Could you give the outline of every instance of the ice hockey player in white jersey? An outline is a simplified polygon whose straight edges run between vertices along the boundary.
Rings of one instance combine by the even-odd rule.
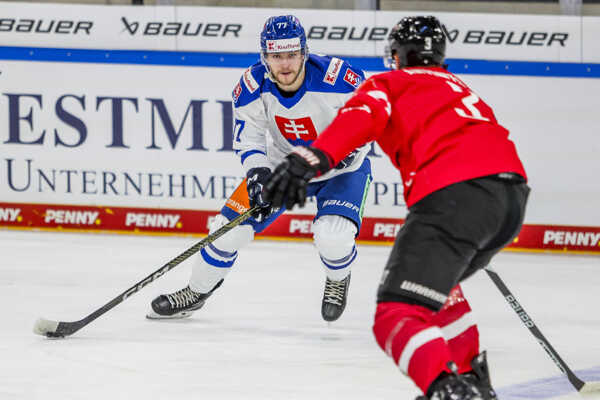
[[[272,209],[262,196],[263,185],[273,170],[296,145],[311,145],[322,130],[331,122],[340,108],[364,79],[364,73],[339,58],[309,54],[304,30],[296,16],[274,16],[267,20],[261,33],[261,61],[246,70],[233,90],[234,122],[234,148],[241,161],[246,177],[227,201],[211,227],[211,233],[256,204],[261,207],[254,216],[202,249],[194,265],[188,287],[173,293],[159,296],[151,302],[152,310],[147,317],[151,319],[179,318],[186,317],[203,306],[206,300],[221,284],[238,257],[238,250],[253,240],[255,233],[259,233],[283,213],[284,209]],[[357,255],[355,239],[360,229],[364,203],[371,180],[370,162],[366,156],[370,148],[366,146],[355,151],[328,173],[312,181],[306,188],[308,196],[316,196],[317,211],[313,224],[314,243],[322,261],[326,276],[321,311],[324,320],[333,321],[340,317],[345,307],[349,287],[351,266]]]

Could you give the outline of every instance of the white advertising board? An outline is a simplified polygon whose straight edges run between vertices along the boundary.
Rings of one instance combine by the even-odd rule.
[[[600,38],[600,18],[588,16],[586,17],[582,17],[582,34],[585,39],[584,44],[582,47],[582,60],[586,62],[593,62],[597,63],[600,62],[600,40],[597,39]]]
[[[421,14],[415,11],[408,12],[250,8],[151,6],[119,6],[44,4],[0,2],[0,45],[11,46],[187,51],[220,52],[257,52],[259,32],[268,16],[292,13],[298,16],[306,29],[309,45],[312,51],[338,55],[373,56],[382,55],[389,29],[403,16]],[[440,12],[436,14],[446,26],[449,33],[449,54],[452,58],[562,62],[600,62],[600,52],[596,51],[599,17],[586,17],[562,16],[459,13]]]
[[[242,178],[243,173],[238,159],[231,150],[231,123],[230,92],[244,69],[229,68],[183,67],[10,61],[1,63],[0,83],[0,201],[23,203],[73,204],[161,208],[218,210]],[[527,219],[528,223],[600,225],[600,214],[597,210],[600,188],[598,183],[600,144],[597,135],[600,118],[596,94],[600,92],[600,79],[462,75],[463,79],[494,108],[500,122],[509,129],[523,159],[533,188]],[[364,216],[405,217],[399,175],[376,147],[373,162],[374,181],[369,194]]]
[[[8,62],[3,65],[0,104],[0,120],[7,122],[8,129],[0,130],[1,177],[0,198],[4,201],[113,205],[161,208],[218,209],[244,176],[238,157],[233,154],[231,146],[231,90],[244,70],[223,68],[148,67],[120,65]],[[382,208],[403,207],[401,184],[396,170],[380,157],[374,157],[374,162],[382,163],[379,169],[387,172],[377,179],[371,192],[372,203]]]

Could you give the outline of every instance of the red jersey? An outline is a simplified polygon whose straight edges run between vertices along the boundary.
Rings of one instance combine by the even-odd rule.
[[[368,142],[375,140],[401,173],[404,186],[404,197],[408,207],[434,191],[458,182],[503,172],[514,172],[526,178],[525,172],[514,145],[508,138],[509,132],[497,122],[492,110],[456,76],[439,67],[412,67],[375,75],[364,82],[339,112],[333,122],[323,131],[312,145],[322,150],[332,158],[334,166],[354,149]]]

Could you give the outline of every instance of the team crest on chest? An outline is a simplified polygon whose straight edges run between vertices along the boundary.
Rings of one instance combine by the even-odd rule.
[[[275,115],[275,121],[280,132],[285,138],[293,144],[302,144],[316,140],[318,134],[310,117],[291,119]]]

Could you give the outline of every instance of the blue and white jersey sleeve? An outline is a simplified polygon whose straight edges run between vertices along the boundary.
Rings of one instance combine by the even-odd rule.
[[[267,146],[268,122],[263,103],[260,98],[260,85],[256,78],[265,72],[259,65],[254,65],[246,70],[235,87],[232,94],[233,100],[233,121],[234,125],[233,130],[233,148],[240,159],[245,172],[247,173],[250,169],[258,167],[264,167],[273,168],[267,158]]]

